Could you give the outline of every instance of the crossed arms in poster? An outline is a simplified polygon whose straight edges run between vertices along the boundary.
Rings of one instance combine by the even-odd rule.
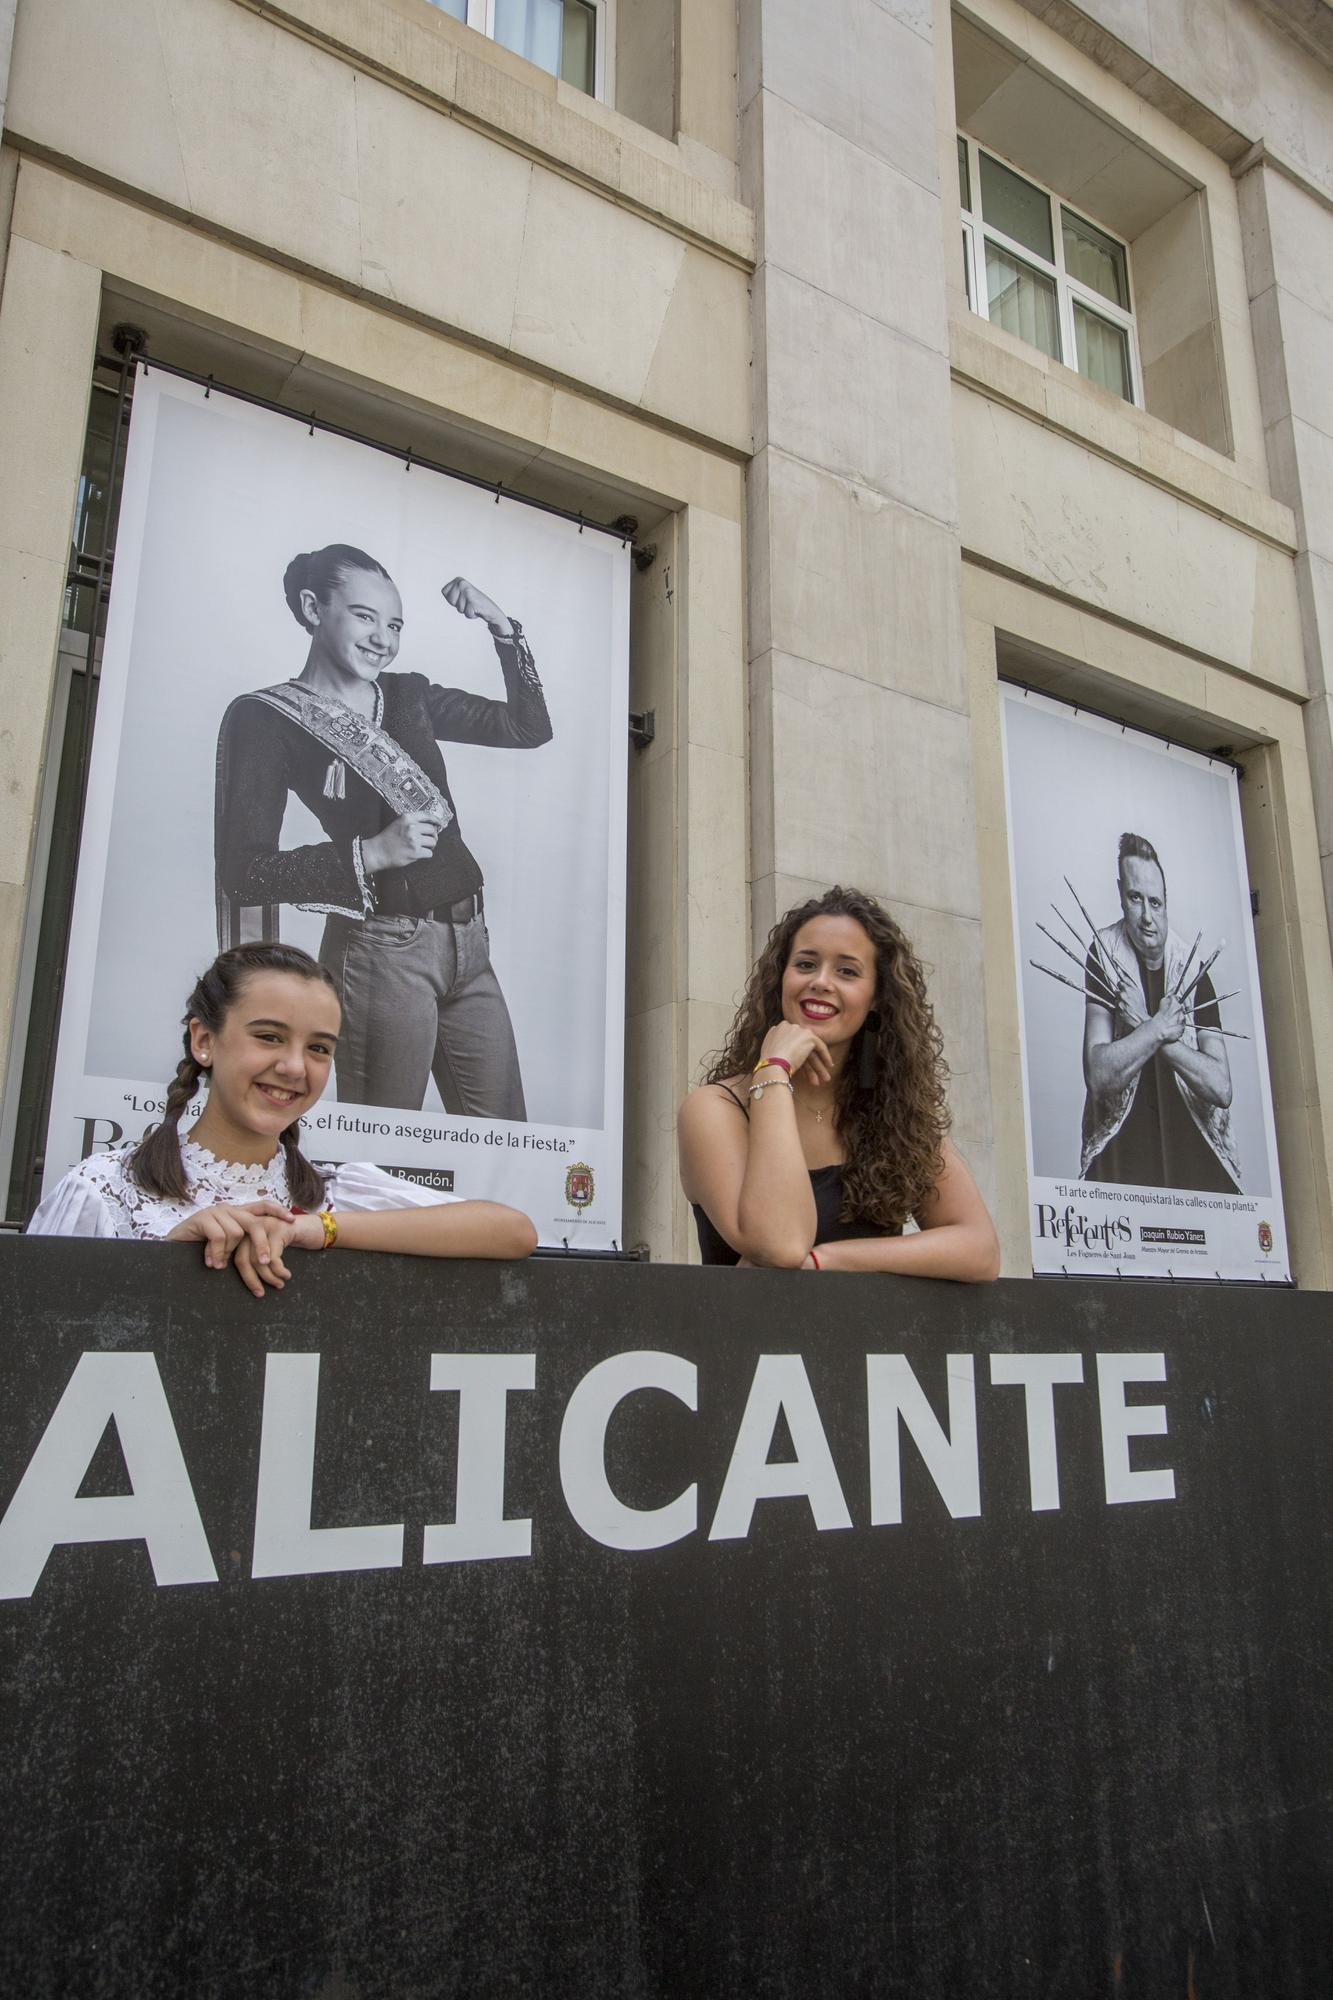
[[[1232,1087],[1228,1060],[1223,1040],[1204,1027],[1199,1030],[1197,1048],[1184,1041],[1187,1008],[1174,993],[1165,993],[1155,1013],[1147,1016],[1142,990],[1121,970],[1116,991],[1116,1012],[1129,1026],[1129,1031],[1116,1039],[1111,1007],[1089,999],[1086,1008],[1083,1051],[1085,1082],[1098,1096],[1122,1093],[1159,1052],[1166,1066],[1186,1081],[1198,1096],[1223,1109],[1231,1104]]]
[[[1205,1021],[1202,995],[1194,1009],[1167,979],[1159,1005],[1149,1014],[1142,978],[1134,978],[1123,959],[1095,944],[1091,956],[1106,1002],[1088,998],[1085,1015],[1083,1058],[1086,1087],[1100,1097],[1126,1092],[1156,1055],[1206,1104],[1224,1109],[1231,1103],[1232,1085],[1225,1043],[1220,1034],[1211,1031],[1212,1014]],[[1167,956],[1168,933],[1165,877],[1156,858],[1127,851],[1120,856],[1118,878],[1124,937],[1142,967],[1161,969]],[[1117,1017],[1127,1025],[1117,1038]],[[1114,1006],[1111,1002],[1110,976],[1114,976]],[[1194,1038],[1186,1031],[1196,1022]]]

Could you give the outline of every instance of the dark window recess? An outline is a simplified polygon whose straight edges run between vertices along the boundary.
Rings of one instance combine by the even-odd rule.
[[[133,377],[132,358],[127,355],[124,368],[99,366],[93,381],[83,461],[76,503],[57,673],[51,753],[56,788],[43,881],[33,889],[42,896],[5,1215],[6,1227],[25,1226],[39,1199],[80,836],[97,699],[101,646],[105,627]]]

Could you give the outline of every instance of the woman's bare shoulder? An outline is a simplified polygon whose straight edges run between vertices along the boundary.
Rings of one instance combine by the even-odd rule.
[[[728,1104],[736,1110],[746,1111],[745,1086],[748,1081],[746,1077],[739,1075],[715,1082],[706,1082],[693,1089],[682,1102],[681,1110],[683,1114],[689,1107],[701,1108],[712,1105],[724,1107]]]
[[[682,1102],[677,1120],[682,1184],[688,1201],[707,1201],[710,1187],[716,1195],[717,1176],[732,1177],[742,1171],[749,1144],[749,1122],[746,1101],[740,1090],[741,1078],[699,1085]]]

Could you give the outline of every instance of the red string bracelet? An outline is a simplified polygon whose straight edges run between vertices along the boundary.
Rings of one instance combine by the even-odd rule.
[[[822,1270],[822,1266],[818,1258],[817,1253],[813,1247],[808,1253],[815,1268],[818,1272]]]

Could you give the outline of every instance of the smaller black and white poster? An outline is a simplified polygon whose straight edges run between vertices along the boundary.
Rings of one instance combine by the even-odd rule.
[[[1290,1276],[1235,767],[1008,684],[1001,695],[1028,1144],[1031,1241],[1035,1272],[1280,1281]]]

